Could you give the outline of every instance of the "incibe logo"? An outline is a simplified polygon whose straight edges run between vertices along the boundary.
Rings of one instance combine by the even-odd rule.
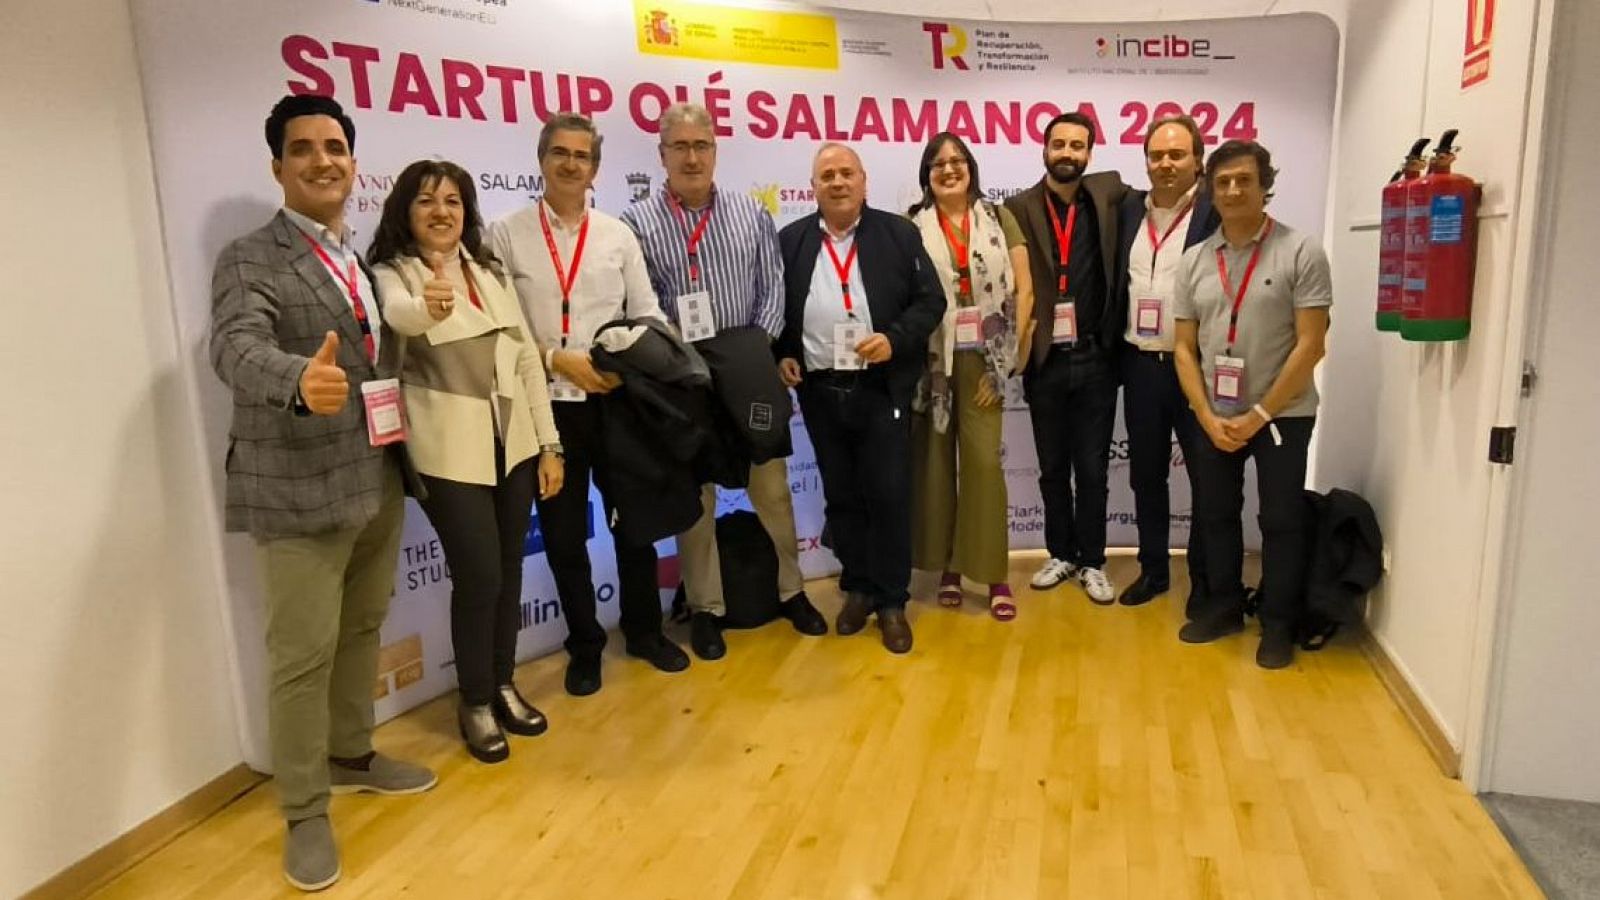
[[[1165,59],[1196,59],[1233,60],[1235,55],[1215,52],[1208,38],[1190,38],[1175,34],[1166,34],[1153,37],[1128,37],[1118,34],[1109,39],[1102,37],[1096,39],[1096,53],[1098,57]]]

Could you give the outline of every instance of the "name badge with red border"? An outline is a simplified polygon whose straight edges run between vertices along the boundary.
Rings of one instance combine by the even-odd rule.
[[[406,440],[406,428],[400,384],[398,379],[391,378],[365,381],[362,385],[362,393],[370,444],[374,446],[382,446]]]

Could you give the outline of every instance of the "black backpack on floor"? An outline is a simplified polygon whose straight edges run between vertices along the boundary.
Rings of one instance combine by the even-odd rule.
[[[778,618],[781,614],[778,593],[778,562],[774,545],[754,512],[740,510],[719,517],[715,524],[726,611],[722,621],[723,627],[741,629],[759,627]],[[673,621],[683,621],[689,618],[684,585],[680,584],[673,602]]]

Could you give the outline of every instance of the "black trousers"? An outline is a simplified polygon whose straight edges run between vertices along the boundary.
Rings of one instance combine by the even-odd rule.
[[[537,465],[535,457],[519,464],[492,486],[462,482],[422,475],[429,496],[421,504],[440,540],[452,578],[451,607],[451,635],[460,693],[464,703],[476,705],[489,704],[496,686],[512,682],[517,638],[520,627],[523,552],[533,498],[537,490]],[[503,446],[495,442],[496,472],[503,468]]]
[[[1026,376],[1024,383],[1040,468],[1039,484],[1044,507],[1046,544],[1050,557],[1097,569],[1105,565],[1109,454],[1114,427],[1117,386],[1116,373],[1107,350],[1092,342],[1072,348],[1054,345],[1041,365]]]
[[[880,372],[808,372],[797,391],[804,421],[814,449],[825,496],[825,515],[831,533],[833,552],[841,563],[840,590],[867,594],[873,608],[903,607],[909,597],[911,561],[910,513],[911,425],[909,410],[894,406]]]
[[[598,658],[606,643],[606,635],[596,616],[596,595],[587,543],[593,521],[589,503],[591,474],[604,502],[609,488],[609,466],[602,450],[599,403],[592,400],[581,402],[555,402],[553,406],[565,453],[565,476],[562,490],[550,500],[536,500],[546,552],[569,631],[565,646],[571,657]],[[645,641],[661,634],[663,621],[657,571],[657,555],[653,544],[628,545],[613,532],[620,597],[620,627],[628,643]]]
[[[1264,628],[1293,628],[1304,605],[1307,540],[1304,529],[1306,508],[1303,494],[1309,444],[1315,417],[1278,418],[1273,422],[1283,442],[1275,444],[1270,426],[1259,431],[1243,449],[1230,453],[1218,449],[1207,437],[1201,437],[1190,459],[1197,493],[1197,525],[1205,530],[1207,593],[1188,618],[1209,622],[1238,621],[1243,615],[1244,589],[1242,581],[1243,536],[1241,523],[1245,461],[1255,460],[1260,508],[1258,519],[1263,539],[1260,618]]]
[[[1169,480],[1172,441],[1175,434],[1185,459],[1192,498],[1195,494],[1195,479],[1192,461],[1195,441],[1205,439],[1178,382],[1172,353],[1143,352],[1131,344],[1122,348],[1120,368],[1122,375],[1124,419],[1128,442],[1130,481],[1134,495],[1139,541],[1138,557],[1143,574],[1158,584],[1169,584],[1170,509]],[[1187,563],[1191,587],[1191,603],[1204,596],[1205,584],[1204,531],[1192,520],[1189,534]]]

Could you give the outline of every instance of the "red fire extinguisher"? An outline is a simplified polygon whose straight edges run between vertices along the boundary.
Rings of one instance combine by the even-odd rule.
[[[1378,331],[1399,332],[1401,327],[1403,298],[1403,272],[1406,232],[1406,188],[1408,183],[1418,178],[1426,167],[1422,154],[1429,140],[1422,138],[1414,142],[1402,163],[1402,168],[1396,171],[1382,191],[1379,272],[1375,323]]]
[[[1426,209],[1420,270],[1422,278],[1413,283],[1412,234],[1408,231],[1401,331],[1402,339],[1413,341],[1454,341],[1466,338],[1470,332],[1472,291],[1474,283],[1478,209],[1481,198],[1481,186],[1469,177],[1450,171],[1458,150],[1452,145],[1457,132],[1453,129],[1444,133],[1430,162],[1428,174],[1407,185],[1407,211],[1409,228],[1413,198]]]

